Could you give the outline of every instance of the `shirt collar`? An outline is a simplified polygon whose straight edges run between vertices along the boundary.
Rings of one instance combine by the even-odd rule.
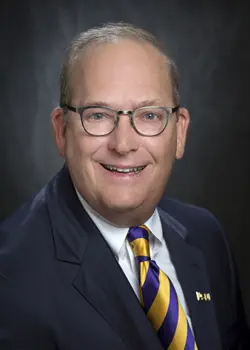
[[[122,228],[115,226],[109,222],[101,216],[92,208],[89,205],[83,198],[80,194],[76,188],[75,189],[78,197],[82,205],[97,227],[108,244],[115,255],[117,257],[123,245],[127,235],[129,228]],[[144,223],[149,229],[154,237],[161,243],[163,240],[163,236],[161,223],[159,215],[157,208],[151,217]]]

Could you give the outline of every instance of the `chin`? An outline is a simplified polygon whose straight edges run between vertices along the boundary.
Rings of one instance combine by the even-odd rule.
[[[125,212],[129,211],[134,210],[141,206],[143,202],[142,200],[138,200],[138,197],[135,201],[135,198],[126,198],[128,199],[117,198],[116,200],[108,201],[109,202],[104,201],[103,204],[105,206],[108,208],[117,212]]]

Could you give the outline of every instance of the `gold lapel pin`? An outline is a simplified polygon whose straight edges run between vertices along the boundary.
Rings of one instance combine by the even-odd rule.
[[[211,301],[211,297],[210,293],[203,293],[196,291],[196,297],[198,301]]]

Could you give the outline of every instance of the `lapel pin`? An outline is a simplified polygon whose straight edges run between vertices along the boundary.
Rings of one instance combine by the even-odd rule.
[[[211,297],[210,293],[203,293],[196,291],[196,297],[198,301],[211,301]]]

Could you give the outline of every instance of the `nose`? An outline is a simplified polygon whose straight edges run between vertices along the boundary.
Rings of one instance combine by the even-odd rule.
[[[110,150],[116,151],[119,155],[124,155],[132,151],[136,151],[138,149],[139,145],[139,136],[135,131],[131,124],[130,115],[128,114],[120,114],[119,117],[118,123],[115,129],[109,136],[109,143],[108,145]]]

